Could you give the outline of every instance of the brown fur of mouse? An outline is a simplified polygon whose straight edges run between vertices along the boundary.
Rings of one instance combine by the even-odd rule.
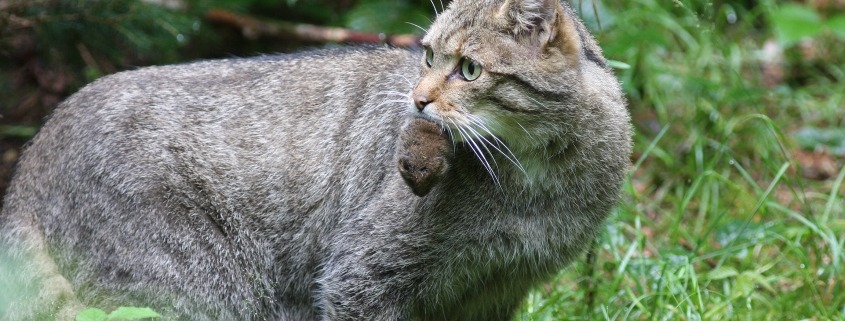
[[[404,125],[399,137],[398,166],[401,176],[416,196],[424,197],[443,178],[449,167],[449,161],[452,156],[453,149],[446,131],[435,123],[421,118],[412,118]]]

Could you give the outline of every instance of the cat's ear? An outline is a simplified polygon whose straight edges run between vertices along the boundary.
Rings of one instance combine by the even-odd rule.
[[[544,45],[553,41],[557,36],[558,11],[560,6],[559,0],[504,0],[504,3],[498,8],[497,16],[504,21],[509,32],[520,40],[527,40],[539,45]]]
[[[580,51],[581,41],[574,19],[576,19],[573,12],[559,0],[504,0],[503,4],[498,8],[498,15],[506,24],[507,29],[517,40],[526,44],[536,46],[543,51],[553,47],[558,50],[573,61],[578,61],[577,55]]]

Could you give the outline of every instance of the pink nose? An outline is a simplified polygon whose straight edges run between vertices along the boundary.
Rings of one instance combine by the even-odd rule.
[[[427,105],[431,103],[431,100],[425,95],[415,95],[414,98],[415,105],[420,112],[424,110]]]

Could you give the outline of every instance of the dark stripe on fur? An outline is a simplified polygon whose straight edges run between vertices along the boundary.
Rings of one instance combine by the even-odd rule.
[[[567,88],[561,88],[561,91],[551,91],[534,87],[531,81],[522,78],[518,75],[511,75],[509,78],[512,82],[523,89],[523,92],[527,92],[531,93],[535,95],[542,96],[542,99],[548,101],[560,101],[565,99],[570,95],[566,93],[568,92]]]
[[[494,86],[494,92],[499,88],[507,81],[510,86],[514,86],[522,95],[531,95],[537,98],[538,101],[544,101],[549,102],[562,101],[566,100],[569,95],[564,91],[560,92],[554,92],[540,89],[533,87],[529,81],[521,79],[516,75],[506,76],[508,80],[504,78],[500,78]],[[531,103],[536,105],[536,108],[528,109],[522,107],[518,104],[504,100],[494,94],[487,99],[492,103],[508,111],[513,112],[530,114],[541,113],[545,106],[538,103]]]
[[[502,108],[507,111],[515,113],[536,113],[533,111],[515,107],[515,105],[510,102],[503,100],[496,96],[492,96],[488,98],[491,103]]]
[[[597,45],[594,40],[590,35],[577,13],[573,10],[569,4],[563,1],[564,10],[569,19],[571,19],[575,26],[582,45],[582,51],[587,60],[594,62],[599,66],[605,69],[609,68],[605,59],[596,49]]]
[[[582,50],[586,58],[594,63],[603,68],[607,70],[608,66],[604,58],[598,53],[588,46],[587,47],[588,41],[588,36],[586,35],[584,30],[582,30],[582,26],[579,25],[577,28],[581,40],[582,46]]]

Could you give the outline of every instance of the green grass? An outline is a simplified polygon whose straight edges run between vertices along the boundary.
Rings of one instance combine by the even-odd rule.
[[[772,87],[765,86],[760,52],[766,41],[777,41],[771,16],[778,16],[783,5],[775,1],[759,1],[749,8],[719,2],[637,0],[604,2],[604,8],[599,8],[602,30],[597,32],[608,58],[630,64],[632,68],[617,71],[627,93],[637,129],[634,165],[621,203],[591,253],[560,273],[555,281],[531,293],[516,320],[845,320],[845,172],[842,155],[835,155],[837,175],[823,182],[802,178],[794,133],[802,128],[845,129],[845,41],[831,32],[813,32],[813,45],[822,53],[814,59],[801,56],[798,45],[784,47],[784,80]],[[588,9],[583,15],[589,24],[593,20]]]

